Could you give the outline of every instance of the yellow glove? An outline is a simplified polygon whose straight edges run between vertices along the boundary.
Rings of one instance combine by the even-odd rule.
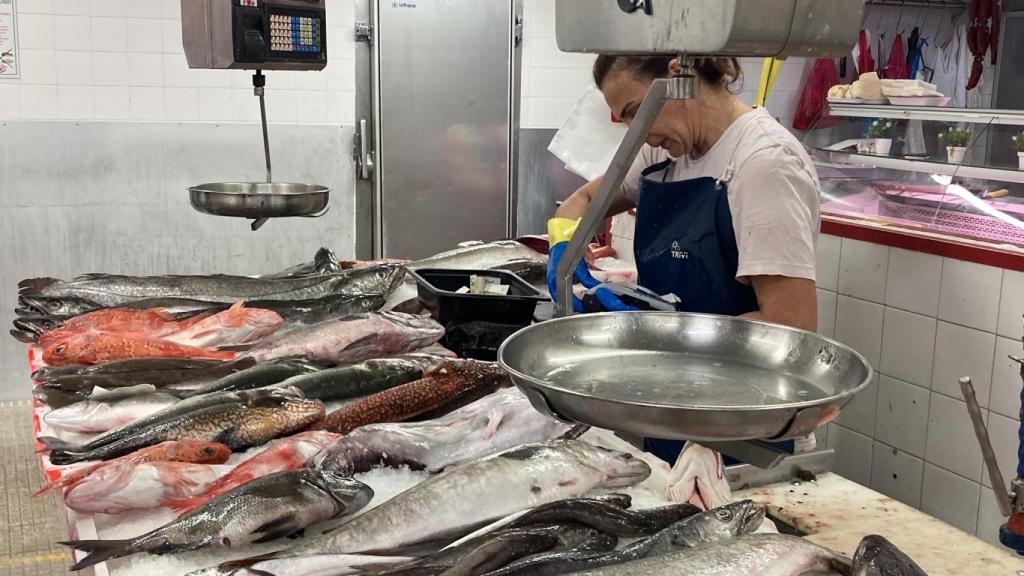
[[[580,222],[581,218],[573,219],[561,217],[556,217],[548,220],[548,231],[549,245],[553,246],[562,242],[567,242],[575,232]]]

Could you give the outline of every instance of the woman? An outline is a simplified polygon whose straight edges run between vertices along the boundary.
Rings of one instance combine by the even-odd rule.
[[[684,311],[736,315],[816,331],[815,246],[819,222],[819,182],[811,160],[795,137],[764,110],[744,106],[729,89],[742,77],[737,59],[696,59],[692,71],[699,83],[696,100],[668,100],[652,126],[647,141],[614,199],[608,216],[636,207],[637,218],[634,242],[639,284],[659,294],[676,294]],[[594,64],[594,79],[614,114],[629,125],[654,79],[683,73],[678,60],[656,57],[651,58],[599,56]],[[600,178],[581,187],[562,204],[548,225],[552,252],[548,276],[552,288],[557,266],[566,245],[601,182]],[[649,439],[645,448],[672,462],[683,444]],[[612,294],[600,295],[606,309],[626,309]],[[584,266],[577,269],[577,280],[592,284]]]

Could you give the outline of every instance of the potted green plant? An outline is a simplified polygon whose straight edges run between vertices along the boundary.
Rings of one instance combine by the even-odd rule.
[[[1014,144],[1018,157],[1019,169],[1024,170],[1024,132],[1021,133],[1012,137]]]
[[[870,125],[868,129],[868,138],[874,139],[874,150],[876,154],[883,155],[889,155],[891,148],[894,129],[893,123],[888,120],[881,120],[875,119]]]
[[[939,134],[940,139],[946,144],[948,162],[955,164],[961,164],[966,153],[967,145],[970,142],[971,134],[970,130],[951,127],[948,130]]]

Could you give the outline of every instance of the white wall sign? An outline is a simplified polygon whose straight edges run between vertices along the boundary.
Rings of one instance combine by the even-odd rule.
[[[15,0],[0,0],[0,80],[9,78],[16,79],[20,77],[20,64],[18,56],[17,37],[17,18]]]

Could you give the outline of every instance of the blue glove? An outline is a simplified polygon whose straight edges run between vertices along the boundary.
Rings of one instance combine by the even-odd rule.
[[[557,301],[557,269],[568,245],[568,240],[554,244],[550,249],[547,276],[548,287],[553,300]],[[637,311],[637,308],[626,304],[618,297],[606,289],[600,288],[594,294],[605,310],[610,311]],[[574,273],[575,279],[588,289],[596,287],[600,284],[590,273],[585,262],[582,258],[578,263]],[[575,312],[580,313],[585,312],[582,302],[573,294],[573,307]]]

